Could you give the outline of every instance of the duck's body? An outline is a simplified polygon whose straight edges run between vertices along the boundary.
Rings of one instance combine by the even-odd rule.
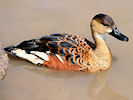
[[[23,42],[16,46],[12,46],[5,48],[5,50],[12,54],[21,58],[26,59],[31,62],[35,64],[43,65],[53,69],[59,70],[70,71],[81,71],[96,72],[105,70],[109,68],[111,64],[111,54],[109,49],[104,39],[103,34],[113,32],[113,28],[115,28],[114,22],[110,22],[111,25],[112,23],[112,28],[104,29],[106,27],[100,26],[100,21],[104,20],[102,18],[107,16],[108,15],[100,14],[99,15],[95,16],[92,21],[91,24],[92,31],[92,35],[94,39],[95,43],[93,43],[86,39],[82,37],[76,35],[64,33],[59,33],[53,34],[39,38],[26,41]],[[112,19],[109,20],[107,17],[107,22],[112,21]],[[121,40],[127,41],[127,39],[123,38]]]

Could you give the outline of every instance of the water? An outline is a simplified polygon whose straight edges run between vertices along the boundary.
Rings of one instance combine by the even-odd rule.
[[[118,28],[121,32],[129,37],[129,43],[122,42],[108,35],[106,39],[111,50],[113,57],[113,62],[110,70],[102,72],[98,74],[91,74],[79,72],[63,72],[51,70],[52,69],[38,67],[28,62],[18,58],[10,56],[9,68],[8,73],[4,80],[0,81],[0,100],[30,100],[28,99],[37,100],[132,100],[133,98],[133,69],[132,65],[133,55],[132,50],[133,52],[132,30],[133,22],[132,24],[133,17],[132,8],[133,0],[120,1],[122,0],[109,0],[111,1],[103,0],[42,0],[1,0],[0,7],[0,40],[2,43],[3,47],[17,43],[18,43],[24,40],[30,39],[51,33],[61,32],[65,32],[77,34],[86,37],[90,40],[93,40],[90,33],[90,28],[89,24],[92,17],[96,14],[101,13],[105,13],[110,15],[114,20]]]

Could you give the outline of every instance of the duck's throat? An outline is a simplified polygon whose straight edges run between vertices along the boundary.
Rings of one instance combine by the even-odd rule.
[[[109,49],[105,41],[103,36],[96,33],[94,33],[93,36],[94,39],[96,44],[96,49],[94,51],[94,60],[95,62],[94,63],[96,67],[100,68],[100,70],[104,70],[109,68],[111,64],[111,54]]]

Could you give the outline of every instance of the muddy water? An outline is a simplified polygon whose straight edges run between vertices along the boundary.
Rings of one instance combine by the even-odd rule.
[[[132,11],[133,7],[133,1],[131,0],[121,1],[123,0],[109,0],[111,1],[103,0],[1,0],[0,5],[0,40],[4,47],[17,43],[27,39],[31,39],[37,37],[51,33],[62,32],[69,32],[77,34],[86,37],[91,40],[93,40],[91,37],[89,24],[91,19],[95,14],[100,13],[104,13],[108,14],[113,17],[120,31],[128,36],[130,40],[128,43],[122,42],[117,40],[111,36],[107,36],[106,40],[112,52],[113,57],[113,61],[111,69],[107,71],[102,72],[98,74],[91,74],[79,72],[63,72],[55,71],[45,68],[38,67],[26,61],[10,56],[9,68],[8,73],[5,79],[0,82],[0,100],[55,100],[132,100],[133,98],[133,44],[132,37],[133,15]]]

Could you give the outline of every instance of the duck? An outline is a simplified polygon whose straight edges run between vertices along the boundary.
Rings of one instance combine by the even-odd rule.
[[[76,35],[69,33],[55,33],[47,35],[33,39],[29,40],[26,40],[16,45],[12,45],[5,48],[3,49],[6,51],[10,54],[26,60],[36,65],[43,66],[56,70],[63,71],[81,71],[86,72],[93,73],[106,70],[111,66],[112,59],[110,50],[105,40],[105,35],[111,35],[119,40],[128,42],[127,41],[129,40],[127,36],[123,35],[117,28],[113,20],[109,15],[103,14],[102,13],[94,16],[91,21],[90,24],[91,31],[94,42],[92,42],[85,38],[78,35]]]

